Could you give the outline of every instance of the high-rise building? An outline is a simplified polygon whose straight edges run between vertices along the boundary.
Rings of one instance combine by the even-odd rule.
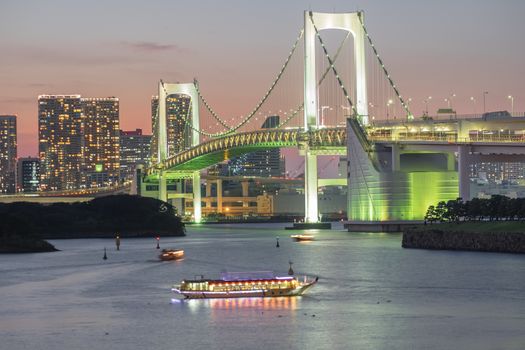
[[[137,129],[134,131],[120,131],[120,175],[121,179],[130,180],[133,176],[137,165],[149,165],[150,157],[150,151],[151,135],[142,135],[142,129]]]
[[[26,157],[24,158],[19,158],[17,162],[17,191],[22,192],[35,192],[39,190],[40,178],[40,158]]]
[[[476,179],[481,182],[492,183],[514,183],[523,182],[525,179],[525,164],[521,162],[479,162],[471,165],[469,175],[471,179]]]
[[[115,97],[108,97],[106,98],[81,98],[82,114],[83,154],[83,172],[86,187],[103,187],[118,183],[119,179],[120,156],[119,137],[120,139],[119,124],[119,99]]]
[[[166,124],[167,132],[168,156],[173,155],[185,149],[189,144],[191,136],[191,131],[185,120],[191,120],[191,100],[190,96],[183,94],[172,94],[166,97]],[[152,126],[152,132],[156,133],[157,124],[158,100],[158,96],[153,96],[151,100]],[[152,161],[156,163],[158,146],[154,137],[151,146]]]
[[[80,95],[39,95],[38,100],[39,139],[40,177],[40,186],[42,190],[58,190],[75,189],[80,187],[83,179],[81,174],[83,157],[82,150],[82,135],[81,131],[82,119],[82,107]]]
[[[279,148],[253,152],[238,157],[232,158],[229,162],[228,170],[231,175],[257,176],[264,177],[279,177],[284,176],[285,172],[284,159],[281,158]],[[279,116],[268,116],[262,126],[263,129],[279,127]]]
[[[15,115],[0,115],[0,193],[14,193],[16,188],[15,185],[16,180],[15,175],[16,169],[17,147],[17,119]]]

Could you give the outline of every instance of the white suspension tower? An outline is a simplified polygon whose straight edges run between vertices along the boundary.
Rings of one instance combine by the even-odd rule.
[[[190,143],[190,148],[199,145],[199,100],[197,90],[195,86],[196,82],[192,83],[165,83],[160,81],[159,85],[158,132],[158,160],[160,164],[172,155],[168,154],[167,127],[166,100],[169,95],[176,94],[180,94],[189,96],[191,100],[191,104],[192,114],[191,118],[192,122],[192,131]],[[192,173],[193,193],[194,222],[198,223],[202,220],[201,199],[200,174],[199,170]],[[159,199],[167,202],[167,179],[165,171],[161,171],[159,175]]]
[[[316,32],[315,27],[319,31],[326,29],[338,29],[350,32],[354,39],[354,54],[356,82],[356,109],[363,125],[368,125],[368,110],[366,82],[365,49],[365,32],[361,23],[364,18],[363,12],[341,13],[323,13],[304,11],[304,38],[305,42],[304,65],[304,128],[305,132],[319,128],[319,119],[317,93],[316,63],[315,52]],[[307,142],[304,146],[305,158],[305,222],[314,223],[319,222],[318,203],[318,196],[317,155],[310,151]]]

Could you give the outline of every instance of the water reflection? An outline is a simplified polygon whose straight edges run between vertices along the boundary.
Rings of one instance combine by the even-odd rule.
[[[296,310],[297,306],[297,297],[286,297],[264,298],[256,297],[254,298],[238,298],[212,299],[206,300],[207,304],[213,309],[224,309],[229,310],[251,308],[261,310]]]
[[[172,299],[172,304],[182,308],[187,308],[193,313],[194,313],[202,309],[209,309],[213,311],[232,311],[245,310],[268,311],[283,311],[281,310],[293,311],[297,309],[299,301],[302,297],[277,297],[269,298],[253,297],[251,298],[228,298],[206,299]]]

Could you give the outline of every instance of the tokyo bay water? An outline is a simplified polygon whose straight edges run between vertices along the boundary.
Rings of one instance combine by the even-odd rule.
[[[120,251],[116,251],[114,239],[83,239],[50,241],[61,251],[53,253],[0,255],[0,349],[9,349],[223,349],[525,349],[525,256],[493,253],[410,250],[401,248],[401,234],[347,233],[339,225],[333,230],[316,231],[314,242],[292,242],[283,224],[189,225],[187,237],[160,238],[161,248],[178,247],[185,249],[186,259],[176,262],[160,262],[154,238],[122,239]],[[292,260],[295,273],[319,276],[319,282],[306,296],[294,298],[187,300],[172,302],[171,285],[183,279],[203,275],[207,278],[219,277],[220,272],[272,270],[285,275]],[[104,246],[108,251],[108,260],[102,260]],[[280,248],[275,246],[279,236]]]

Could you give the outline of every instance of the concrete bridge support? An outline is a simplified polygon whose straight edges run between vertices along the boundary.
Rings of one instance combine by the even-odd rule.
[[[162,201],[167,202],[168,198],[167,191],[167,177],[165,172],[162,170],[159,174],[159,184],[158,195],[158,199]]]
[[[223,211],[223,194],[222,181],[221,179],[217,179],[216,182],[217,202],[217,211],[218,213],[222,213]]]
[[[206,183],[206,193],[205,193],[207,198],[210,198],[211,196],[212,183],[211,180],[208,180]],[[206,208],[211,208],[212,206],[212,202],[210,201],[206,201]]]
[[[245,181],[243,181],[241,182],[242,192],[242,197],[244,198],[249,196],[249,182]],[[249,203],[247,201],[243,201],[242,206],[246,208],[249,207]]]
[[[472,163],[472,159],[468,145],[459,145],[458,148],[458,160],[459,192],[459,196],[465,201],[470,200],[470,189],[469,168]]]
[[[199,224],[202,220],[201,196],[201,195],[200,172],[196,170],[193,174],[192,182],[193,186],[193,198],[194,218],[194,222]]]

